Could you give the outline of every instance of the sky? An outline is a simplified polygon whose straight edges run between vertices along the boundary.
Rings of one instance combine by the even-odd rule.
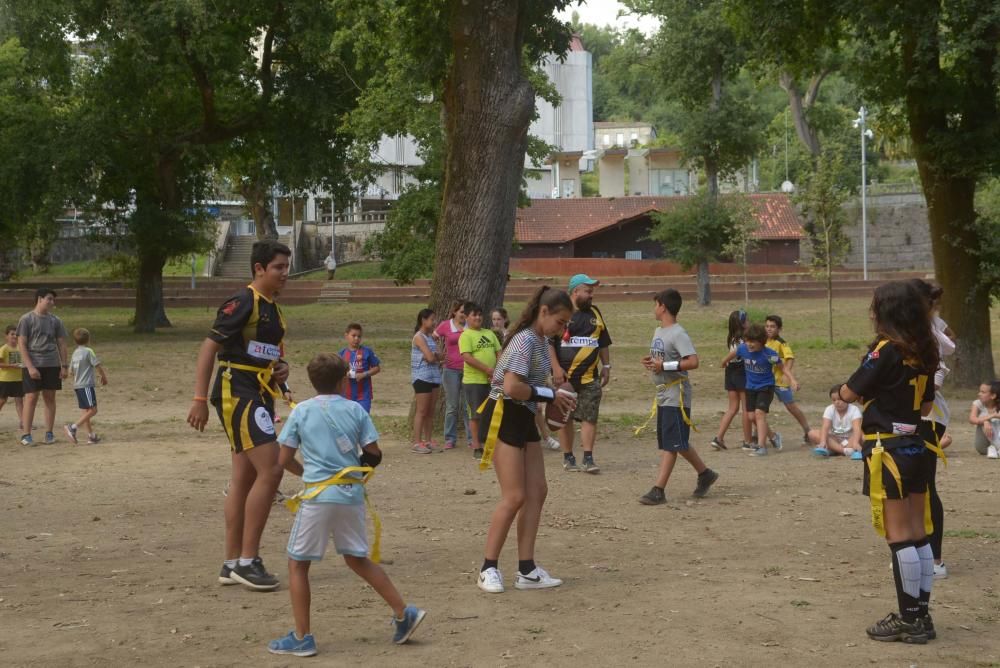
[[[602,26],[611,25],[617,27],[637,27],[647,34],[654,33],[658,26],[658,21],[651,17],[641,17],[633,15],[617,18],[619,10],[625,10],[624,6],[615,0],[587,0],[581,4],[572,4],[564,11],[557,13],[558,18],[569,21],[574,11],[578,13],[582,22]]]

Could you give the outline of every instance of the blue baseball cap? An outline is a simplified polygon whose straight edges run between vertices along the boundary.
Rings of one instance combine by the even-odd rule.
[[[599,285],[599,280],[592,278],[585,274],[577,274],[571,277],[568,284],[568,290],[571,294],[575,289],[581,285]]]

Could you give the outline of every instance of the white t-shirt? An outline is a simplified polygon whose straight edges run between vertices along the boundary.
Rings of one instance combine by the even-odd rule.
[[[991,444],[1000,448],[1000,419],[991,419],[990,422],[992,427],[993,437],[991,441]],[[973,401],[973,405],[977,412],[977,417],[981,418],[995,411],[988,408],[978,399]]]
[[[837,436],[848,436],[852,431],[854,419],[862,419],[862,411],[854,404],[848,404],[846,412],[842,417],[832,403],[824,411],[823,418],[831,420],[831,434]]]

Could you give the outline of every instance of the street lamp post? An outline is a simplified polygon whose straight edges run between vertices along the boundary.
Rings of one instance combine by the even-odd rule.
[[[868,280],[867,226],[866,177],[866,142],[873,137],[872,131],[866,127],[868,111],[863,105],[859,110],[858,115],[853,124],[855,128],[859,128],[861,133],[861,197],[862,219],[862,243],[863,265],[863,276],[864,280]]]

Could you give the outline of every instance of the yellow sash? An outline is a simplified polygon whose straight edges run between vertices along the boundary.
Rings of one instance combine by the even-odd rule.
[[[496,400],[494,410],[492,415],[486,440],[483,446],[483,453],[479,465],[480,471],[485,471],[490,467],[493,456],[498,435],[503,416],[503,411],[504,401],[502,396]],[[488,396],[475,411],[480,416],[489,400]]]
[[[304,489],[284,502],[286,507],[293,513],[298,511],[302,502],[315,498],[326,489],[335,485],[350,485],[355,484],[366,485],[374,473],[374,468],[366,466],[353,466],[342,469],[335,475],[325,480],[311,483],[305,483]],[[380,563],[381,525],[381,521],[370,500],[366,489],[364,497],[368,511],[372,516],[374,528],[374,537],[369,558],[376,563]],[[350,473],[364,473],[363,478],[347,477]]]
[[[683,381],[688,378],[683,377],[666,384],[658,384],[655,389],[658,393],[661,390],[665,390],[675,385],[680,385],[679,391],[680,395],[679,401],[682,418],[687,425],[694,431],[699,433],[699,430],[689,417],[686,411],[684,403],[684,396]],[[643,424],[634,429],[634,437],[637,437],[647,428],[649,424],[656,416],[658,405],[657,398],[654,396],[650,412]]]

